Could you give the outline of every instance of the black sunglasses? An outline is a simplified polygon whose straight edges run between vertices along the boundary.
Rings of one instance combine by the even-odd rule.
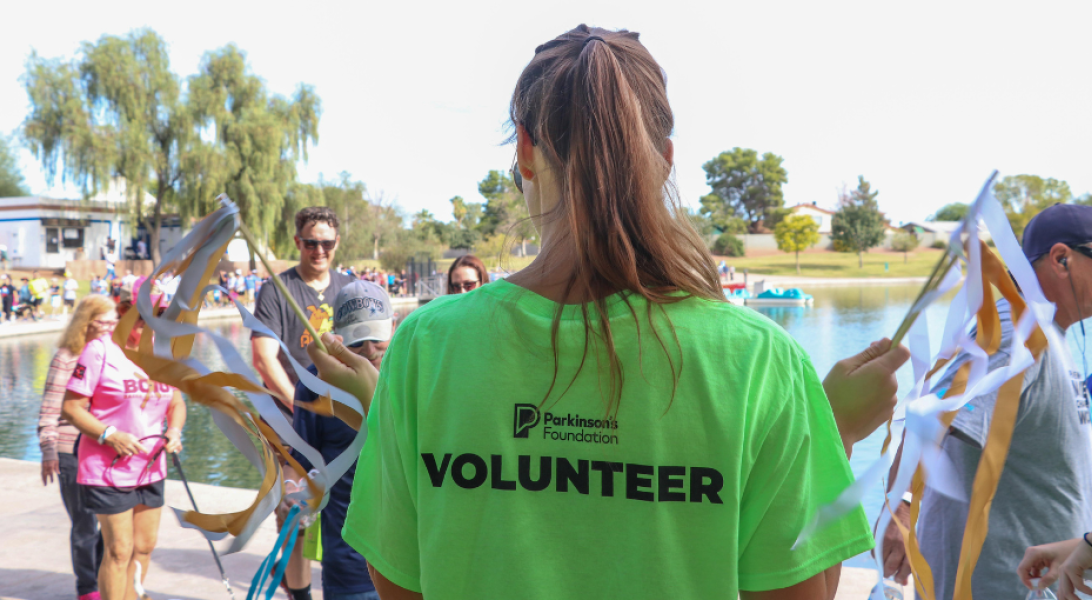
[[[304,239],[300,239],[305,249],[310,250],[314,250],[321,244],[322,248],[327,251],[331,251],[335,249],[338,240],[324,240]]]
[[[459,283],[453,283],[451,287],[455,290],[460,290],[463,292],[467,292],[471,291],[475,289],[481,285],[481,281],[477,280],[470,281],[466,281]]]
[[[1066,244],[1069,248],[1091,259],[1092,259],[1092,248],[1085,246],[1073,246]]]
[[[522,176],[518,167],[518,163],[514,156],[513,164],[511,170],[511,175],[514,183],[517,188],[522,195],[523,192],[523,181]]]
[[[362,340],[351,344],[349,344],[345,347],[352,349],[358,349],[362,347],[363,347],[367,340]]]

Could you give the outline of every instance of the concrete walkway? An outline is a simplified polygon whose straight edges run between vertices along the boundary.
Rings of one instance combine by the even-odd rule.
[[[75,600],[75,591],[68,546],[69,521],[55,483],[47,487],[41,485],[39,463],[0,458],[0,542],[0,600]],[[221,583],[218,571],[204,538],[194,531],[181,528],[173,514],[165,508],[162,513],[158,542],[144,586],[154,600],[228,600],[229,596]],[[251,578],[277,538],[273,519],[266,520],[242,552],[222,557],[225,568],[238,600],[245,599]],[[198,505],[206,512],[223,512],[243,509],[252,501],[255,491],[196,484],[190,484]],[[167,506],[190,508],[189,501],[180,482],[168,480],[166,488]],[[313,582],[320,588],[320,569],[313,569]],[[282,592],[277,592],[276,598],[286,598]]]
[[[73,600],[75,595],[68,545],[69,521],[55,484],[41,486],[39,463],[0,458],[0,600]],[[173,515],[165,508],[162,514],[158,541],[144,585],[154,600],[227,600],[228,596],[219,579],[219,575],[204,538],[192,530],[181,528]],[[250,580],[277,538],[273,519],[266,519],[244,551],[223,557],[223,563],[238,600],[245,599]],[[253,499],[255,491],[199,484],[190,484],[198,504],[205,512],[225,512],[244,509]],[[844,568],[837,600],[865,600],[876,579],[874,570]],[[182,508],[190,507],[181,483],[168,480],[166,488],[166,505]],[[316,566],[312,571],[315,600],[322,599],[320,569]],[[278,590],[276,598],[285,598]]]

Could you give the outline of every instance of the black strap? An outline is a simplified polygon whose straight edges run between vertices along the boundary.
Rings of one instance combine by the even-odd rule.
[[[195,511],[199,512],[198,508],[189,486],[188,481],[184,473],[178,453],[172,454],[173,463],[178,473],[180,479]],[[218,553],[212,541],[206,538],[208,544],[221,575],[222,581],[233,600],[235,599],[234,594]]]

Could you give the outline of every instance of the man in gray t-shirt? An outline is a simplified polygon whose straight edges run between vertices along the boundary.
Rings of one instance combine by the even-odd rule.
[[[975,598],[996,599],[1019,598],[1027,592],[1015,570],[1027,547],[1070,538],[1092,528],[1092,458],[1089,422],[1089,399],[1080,373],[1067,369],[1056,353],[1069,350],[1049,348],[1025,374],[1018,415],[1009,452],[990,511],[989,530],[971,583]],[[937,598],[952,599],[968,508],[967,502],[955,500],[927,487],[922,500],[918,529],[921,552],[932,569]],[[963,486],[965,497],[970,499],[977,465],[987,438],[997,392],[972,399],[957,415],[942,446]],[[990,360],[990,370],[1007,365],[1013,332],[1008,303],[998,302],[1002,334],[1001,348]],[[958,368],[969,358],[961,353],[934,389],[947,389]]]
[[[971,580],[973,597],[989,600],[1023,597],[1028,592],[1015,572],[1028,547],[1075,538],[1092,529],[1092,433],[1089,416],[1089,397],[1083,377],[1071,362],[1065,344],[1049,347],[1025,373],[1011,445],[990,510],[988,533]],[[941,447],[961,482],[967,501],[954,500],[926,487],[922,500],[917,532],[921,550],[933,574],[936,600],[952,600],[975,474],[986,443],[997,393],[973,398],[957,415]],[[1092,206],[1057,204],[1042,211],[1026,226],[1022,246],[1046,298],[1056,306],[1054,325],[1060,339],[1069,327],[1092,314]],[[893,522],[885,532],[882,549],[885,575],[904,581],[909,569],[900,532]],[[999,351],[989,359],[990,371],[1009,363],[1013,332],[1008,303],[998,302],[1003,337]],[[968,354],[959,354],[933,389],[947,389],[959,366],[969,360]],[[897,508],[896,517],[908,527],[909,511],[905,501]],[[899,467],[896,461],[891,480]]]

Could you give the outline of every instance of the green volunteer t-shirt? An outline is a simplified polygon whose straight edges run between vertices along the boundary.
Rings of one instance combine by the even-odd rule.
[[[749,309],[693,298],[651,310],[658,330],[648,327],[648,304],[639,297],[616,295],[608,299],[611,328],[625,379],[618,412],[607,415],[608,370],[594,337],[584,358],[584,327],[579,307],[567,307],[558,334],[558,376],[547,399],[555,369],[550,329],[557,304],[511,283],[500,280],[471,293],[440,298],[413,312],[398,329],[386,354],[368,420],[369,436],[360,456],[343,536],[387,579],[432,600],[619,598],[690,599],[735,598],[738,590],[759,591],[789,587],[873,546],[870,530],[860,508],[792,551],[797,536],[819,505],[830,501],[853,480],[829,405],[810,359],[780,327]],[[673,398],[673,369],[679,376]]]

